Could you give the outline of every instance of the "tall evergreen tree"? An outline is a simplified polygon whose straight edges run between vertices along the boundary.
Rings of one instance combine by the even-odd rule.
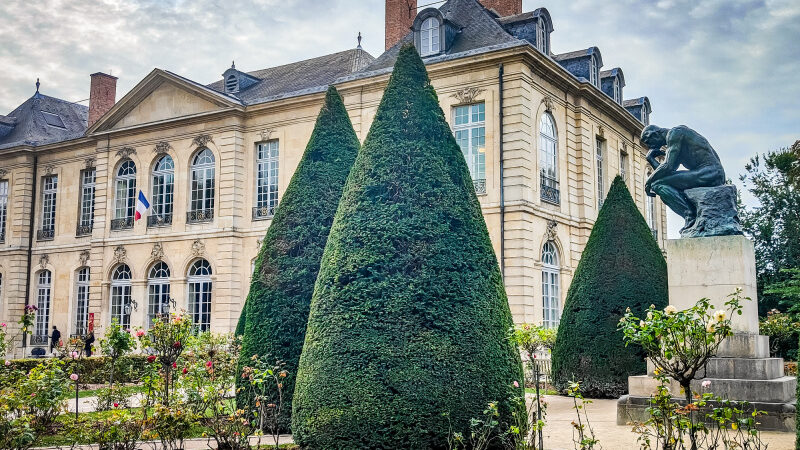
[[[668,304],[668,286],[666,262],[645,220],[635,204],[622,178],[617,176],[600,211],[584,250],[568,292],[552,354],[552,371],[554,385],[562,391],[572,379],[580,381],[587,397],[617,397],[627,392],[628,376],[642,374],[646,372],[645,356],[642,350],[625,346],[621,332],[617,331],[619,321],[629,306],[634,313],[641,314],[651,303],[662,309]]]
[[[281,200],[265,238],[256,261],[253,279],[237,331],[242,337],[240,368],[249,365],[251,356],[257,355],[284,362],[288,375],[284,383],[284,410],[290,411],[296,371],[304,340],[310,302],[322,255],[343,187],[359,149],[360,145],[340,95],[334,87],[330,87],[305,152]],[[240,402],[253,401],[242,394],[238,397]]]
[[[292,422],[295,441],[305,449],[445,448],[449,430],[468,433],[470,419],[482,417],[489,402],[498,402],[501,423],[508,424],[513,406],[510,397],[523,394],[513,383],[523,378],[519,354],[506,337],[513,323],[499,269],[465,159],[449,128],[422,61],[413,45],[402,48],[370,131],[347,182],[326,247],[311,306],[306,340],[299,367]]]

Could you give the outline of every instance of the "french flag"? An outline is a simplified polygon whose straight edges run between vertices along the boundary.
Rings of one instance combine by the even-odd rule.
[[[150,207],[150,204],[145,196],[141,190],[140,190],[137,198],[135,214],[135,221],[140,220]]]

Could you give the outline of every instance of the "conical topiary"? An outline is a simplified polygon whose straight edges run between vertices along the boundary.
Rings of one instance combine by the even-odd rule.
[[[636,314],[642,314],[651,303],[662,309],[668,304],[668,288],[666,263],[649,227],[634,202],[622,178],[618,176],[614,180],[585,247],[568,292],[552,356],[552,376],[555,387],[560,390],[565,389],[571,379],[581,381],[585,395],[591,397],[618,397],[627,392],[628,376],[643,374],[646,369],[643,350],[630,346],[626,347],[621,332],[617,331],[618,323],[628,307]]]
[[[498,265],[464,157],[450,130],[423,63],[413,46],[404,46],[400,54],[369,133],[346,184],[324,255],[312,302],[305,345],[299,366],[292,421],[293,438],[301,447],[317,449],[444,448],[450,431],[468,433],[470,419],[484,417],[489,402],[497,402],[501,423],[508,424],[512,407],[510,397],[522,395],[522,390],[512,385],[523,377],[519,354],[507,338],[512,321]]]
[[[279,360],[285,363],[288,376],[284,382],[284,411],[290,412],[296,370],[304,340],[310,302],[322,255],[343,187],[359,149],[360,145],[340,95],[334,87],[330,87],[305,152],[283,196],[268,230],[257,259],[249,293],[237,331],[243,337],[239,368],[251,364],[250,359],[252,355],[267,356],[271,363]],[[247,390],[242,390],[238,399],[240,403],[253,401],[247,397]]]

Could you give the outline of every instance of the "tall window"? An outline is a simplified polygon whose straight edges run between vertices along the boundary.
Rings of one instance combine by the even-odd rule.
[[[278,184],[279,162],[279,144],[277,140],[273,140],[257,144],[257,182],[256,203],[253,214],[253,219],[258,219],[270,217],[273,215],[278,202]]]
[[[88,331],[88,318],[89,296],[90,270],[87,266],[78,270],[76,280],[75,325],[74,334],[85,335]]]
[[[136,197],[136,167],[134,162],[130,160],[125,160],[119,167],[116,174],[115,205],[115,214],[111,224],[112,230],[128,229],[133,227]]]
[[[93,227],[95,198],[96,176],[96,169],[88,169],[81,172],[81,183],[80,206],[78,227],[76,233],[79,237],[91,234]]]
[[[604,200],[604,174],[603,170],[604,160],[604,140],[597,136],[596,141],[596,149],[597,171],[597,188],[598,208],[602,207]]]
[[[613,97],[616,102],[619,103],[621,102],[620,93],[620,86],[619,79],[615,77],[613,81]]]
[[[598,81],[599,69],[596,57],[593,54],[590,59],[591,60],[590,69],[590,83],[593,85],[598,86]]]
[[[454,129],[455,137],[465,157],[477,193],[481,194],[486,192],[485,155],[485,103],[477,103],[471,105],[459,106],[454,109]]]
[[[655,198],[650,196],[645,193],[645,215],[646,221],[651,230],[657,230],[656,226],[655,207]],[[648,171],[645,178],[645,183],[652,173],[651,171]]]
[[[7,204],[8,206],[8,181],[0,181],[0,243],[5,242],[6,230]]]
[[[546,28],[546,24],[544,19],[540,17],[538,20],[536,28],[536,46],[543,54],[548,54],[548,49],[546,40],[547,38]]]
[[[625,151],[621,151],[619,159],[620,171],[620,175],[622,178],[626,183],[628,179],[627,175],[628,163],[628,156]]]
[[[41,227],[38,238],[41,240],[53,239],[54,235],[56,210],[56,202],[58,183],[58,177],[55,175],[44,177],[43,181],[42,204],[42,212]]]
[[[188,277],[188,306],[196,331],[205,332],[210,330],[211,310],[212,280],[211,281],[212,270],[210,265],[205,259],[201,259],[194,262],[189,270]]]
[[[432,17],[425,20],[422,25],[420,34],[421,46],[421,55],[424,56],[433,55],[440,52],[439,21],[435,18]]]
[[[168,225],[172,223],[173,204],[174,192],[174,163],[172,158],[168,155],[164,155],[158,160],[154,166],[152,174],[152,211],[148,218],[148,226],[157,226]]]
[[[191,197],[190,210],[187,216],[187,221],[191,223],[209,221],[213,219],[214,204],[215,196],[215,159],[212,152],[208,149],[204,148],[197,153],[192,160],[191,169]]]
[[[37,310],[35,316],[35,327],[34,331],[33,342],[43,344],[47,342],[49,323],[49,316],[51,299],[52,283],[52,273],[48,270],[44,270],[38,273],[37,280]]]
[[[132,310],[131,285],[132,274],[130,269],[127,265],[123,264],[117,267],[112,273],[111,288],[111,321],[116,320],[122,328],[130,328],[131,314]]]
[[[553,328],[558,326],[560,318],[560,283],[559,276],[560,267],[557,249],[553,241],[547,241],[543,247],[542,254],[542,281],[543,303],[543,326],[549,328]]]
[[[148,316],[146,326],[149,328],[152,324],[154,319],[163,317],[169,313],[170,299],[170,285],[169,281],[170,273],[170,269],[166,263],[159,261],[151,269],[148,276]]]
[[[540,148],[539,157],[541,185],[541,199],[548,202],[556,204],[560,204],[560,195],[558,187],[558,174],[557,133],[555,123],[552,115],[548,112],[544,112],[540,120],[539,132],[540,142]]]

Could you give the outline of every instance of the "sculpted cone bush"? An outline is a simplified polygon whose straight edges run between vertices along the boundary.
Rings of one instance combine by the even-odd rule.
[[[491,402],[496,402],[501,428],[511,422],[511,396],[521,396],[522,370],[519,355],[507,337],[512,321],[497,262],[464,157],[451,132],[423,64],[413,46],[403,47],[367,138],[345,186],[323,258],[312,302],[306,339],[297,376],[292,423],[293,438],[301,447],[318,449],[445,448],[451,431],[469,434],[471,418],[480,418]]]
[[[618,176],[613,183],[586,245],[568,292],[552,356],[553,384],[561,391],[568,387],[570,380],[578,380],[586,397],[617,397],[627,392],[627,376],[643,374],[646,370],[645,355],[640,347],[625,347],[622,332],[617,330],[619,322],[628,307],[640,317],[651,304],[660,309],[666,307],[668,300],[667,267],[661,251],[644,219],[632,199],[623,180]]]
[[[282,361],[290,375],[285,381],[284,394],[288,405],[286,411],[290,410],[296,370],[303,344],[310,302],[322,255],[343,187],[359,149],[360,145],[342,100],[335,88],[331,87],[328,91],[308,145],[276,212],[256,261],[253,279],[241,322],[242,348],[239,365],[241,370],[251,364],[251,356],[258,355]],[[239,401],[243,407],[253,399],[247,400],[246,389],[240,392]]]

